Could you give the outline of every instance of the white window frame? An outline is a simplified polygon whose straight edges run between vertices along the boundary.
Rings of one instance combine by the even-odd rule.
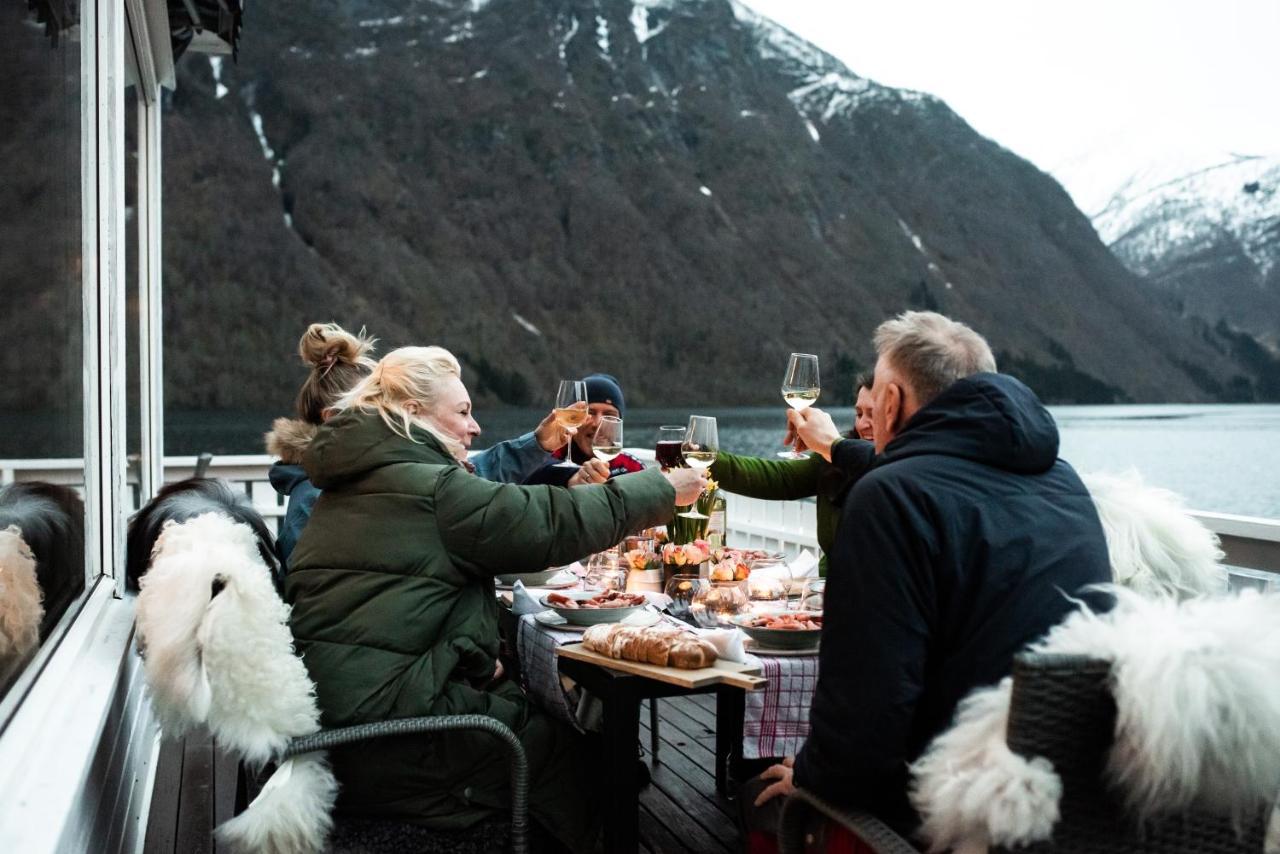
[[[124,210],[126,46],[126,13],[141,21],[141,3],[86,0],[80,6],[84,459],[86,514],[86,594],[67,614],[0,707],[0,852],[135,851],[141,846],[154,757],[155,725],[142,695],[139,666],[133,651],[134,601],[124,593],[125,516],[131,504],[126,482],[126,397],[125,242],[128,238]],[[132,41],[139,91],[139,287],[142,366],[144,501],[160,485],[162,453],[159,334],[159,158],[159,104],[151,38]],[[142,0],[155,17],[154,0]]]

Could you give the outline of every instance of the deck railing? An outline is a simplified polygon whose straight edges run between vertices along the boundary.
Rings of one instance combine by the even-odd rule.
[[[790,501],[768,501],[731,494],[727,495],[727,539],[743,547],[776,550],[793,557],[803,549],[817,550],[815,505],[812,500]],[[1232,577],[1233,586],[1280,590],[1280,520],[1196,511],[1192,514],[1219,536]],[[229,455],[212,458],[206,474],[225,479],[244,491],[257,511],[268,520],[280,520],[284,515],[284,501],[271,486],[266,476],[274,459],[265,455]],[[72,459],[0,460],[0,485],[23,480],[37,480],[73,486],[83,485],[82,462]],[[165,480],[170,482],[191,477],[200,460],[193,456],[165,457]],[[128,481],[134,488],[135,509],[138,497],[138,477],[135,465],[128,474]],[[628,449],[634,456],[651,461],[654,455],[647,449]]]

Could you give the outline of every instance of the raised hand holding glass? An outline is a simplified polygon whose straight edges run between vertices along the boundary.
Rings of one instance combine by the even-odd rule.
[[[718,451],[718,438],[717,423],[714,417],[695,415],[691,417],[680,448],[683,460],[690,468],[701,469],[709,468],[715,461]],[[706,515],[698,512],[696,506],[677,515],[693,519],[707,519]]]
[[[559,384],[554,411],[556,421],[561,427],[573,430],[584,424],[589,416],[587,401],[587,391],[585,381],[563,380]],[[565,460],[556,465],[570,467],[575,465],[572,461],[573,440],[571,439],[565,450]]]
[[[622,452],[623,442],[623,424],[622,419],[612,416],[602,416],[598,427],[592,439],[592,450],[596,458],[607,463],[613,460]]]
[[[820,393],[818,357],[812,354],[792,353],[782,383],[781,392],[785,402],[796,411],[804,410],[815,403]],[[791,451],[779,452],[778,456],[788,459],[804,459],[806,455]]]

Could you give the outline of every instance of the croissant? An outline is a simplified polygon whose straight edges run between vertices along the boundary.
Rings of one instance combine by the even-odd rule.
[[[636,627],[614,623],[590,626],[583,634],[584,648],[611,658],[685,669],[696,669],[710,666],[716,661],[716,652],[711,644],[691,633],[676,627]]]

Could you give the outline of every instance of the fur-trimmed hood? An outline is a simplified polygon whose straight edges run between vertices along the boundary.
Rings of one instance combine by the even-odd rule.
[[[318,425],[311,424],[300,420],[281,417],[274,421],[271,430],[263,436],[268,453],[279,458],[282,463],[293,465],[301,465],[306,451],[319,429]]]

